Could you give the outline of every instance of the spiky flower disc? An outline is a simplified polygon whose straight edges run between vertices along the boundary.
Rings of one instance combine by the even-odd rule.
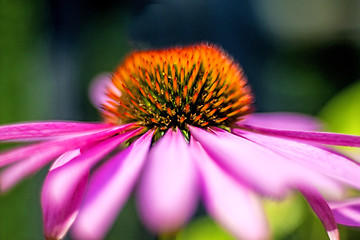
[[[240,120],[242,116],[250,112],[253,99],[242,70],[236,62],[221,49],[213,45],[201,44],[187,47],[177,47],[168,49],[132,52],[117,69],[112,78],[113,86],[109,87],[107,94],[110,100],[103,105],[103,115],[106,121],[117,124],[124,123],[137,122],[149,129],[155,128],[163,132],[170,128],[178,127],[182,130],[187,130],[187,124],[202,127],[212,126],[223,127],[228,127],[233,123]]]

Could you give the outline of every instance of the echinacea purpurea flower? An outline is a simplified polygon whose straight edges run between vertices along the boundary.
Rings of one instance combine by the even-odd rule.
[[[281,199],[294,189],[302,193],[323,224],[331,239],[339,239],[337,227],[332,211],[323,196],[332,197],[340,195],[346,187],[360,189],[360,167],[358,163],[328,149],[325,145],[360,146],[360,137],[314,131],[316,123],[311,118],[294,114],[252,114],[253,97],[241,67],[221,49],[210,44],[200,44],[187,47],[134,52],[127,57],[111,77],[98,83],[93,92],[94,101],[100,109],[103,123],[58,122],[54,121],[16,124],[0,126],[0,141],[35,141],[36,143],[5,152],[0,155],[0,186],[2,191],[6,191],[26,176],[34,173],[55,159],[45,180],[41,196],[45,238],[50,239],[62,239],[71,226],[75,239],[96,239],[103,238],[137,183],[138,212],[144,223],[151,231],[159,233],[171,233],[182,227],[193,215],[199,198],[201,198],[210,216],[237,238],[248,239],[264,239],[269,237],[267,224],[259,198]]]

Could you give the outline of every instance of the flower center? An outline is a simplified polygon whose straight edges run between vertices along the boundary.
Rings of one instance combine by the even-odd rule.
[[[117,124],[136,122],[150,129],[155,128],[163,132],[170,128],[178,127],[182,130],[187,130],[187,124],[202,127],[215,126],[225,128],[238,121],[252,110],[251,105],[253,98],[247,85],[247,81],[240,66],[221,49],[215,46],[206,44],[200,44],[187,47],[178,47],[162,50],[140,51],[130,54],[117,69],[112,78],[114,86],[107,88],[107,96],[111,99],[103,105],[103,116],[106,121]]]

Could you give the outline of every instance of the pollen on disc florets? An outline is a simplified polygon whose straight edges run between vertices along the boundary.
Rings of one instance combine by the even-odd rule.
[[[221,127],[228,127],[233,123],[238,121],[252,110],[251,105],[253,98],[247,85],[247,81],[240,66],[220,48],[216,46],[203,43],[186,47],[178,47],[166,49],[134,52],[128,55],[113,75],[112,80],[113,85],[107,89],[107,95],[110,100],[103,104],[103,116],[106,121],[117,124],[136,122],[150,129],[155,128],[161,131],[177,127],[183,130],[187,130],[187,125],[202,127],[214,126]]]

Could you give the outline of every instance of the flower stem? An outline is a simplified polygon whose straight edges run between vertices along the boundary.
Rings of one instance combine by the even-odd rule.
[[[160,240],[176,240],[178,235],[177,232],[173,232],[175,233],[168,233],[159,235],[158,238]]]

